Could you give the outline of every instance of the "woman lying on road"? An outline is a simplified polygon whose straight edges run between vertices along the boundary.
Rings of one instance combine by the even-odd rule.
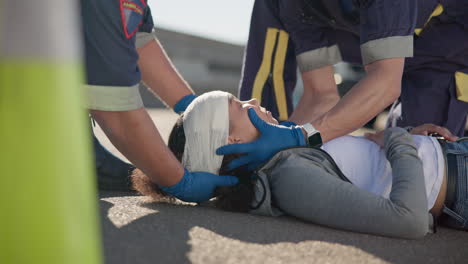
[[[438,220],[451,227],[468,230],[468,192],[465,156],[468,152],[468,142],[460,139],[456,142],[440,141],[433,137],[421,136],[433,132],[441,133],[444,128],[431,125],[424,125],[411,130],[412,135],[400,128],[391,128],[379,133],[367,135],[367,139],[363,137],[344,136],[324,144],[321,148],[299,147],[282,150],[252,173],[239,169],[229,172],[228,165],[236,157],[231,155],[219,156],[215,154],[217,148],[226,144],[239,144],[254,141],[265,126],[278,123],[270,113],[258,105],[256,100],[240,101],[230,94],[218,91],[204,94],[192,102],[173,128],[169,140],[169,147],[186,168],[192,171],[202,170],[223,175],[236,175],[240,180],[237,186],[217,188],[216,206],[226,210],[274,216],[286,214],[314,223],[340,229],[379,235],[414,239],[423,237],[436,226],[434,220]],[[137,169],[132,176],[135,189],[158,200],[166,195]]]

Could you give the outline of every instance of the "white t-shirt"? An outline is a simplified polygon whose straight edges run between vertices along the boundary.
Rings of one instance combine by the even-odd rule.
[[[386,158],[384,150],[379,146],[373,142],[363,137],[344,136],[325,143],[321,148],[331,155],[340,169],[349,180],[355,185],[372,193],[388,198],[391,190],[392,182],[392,170],[390,164]],[[418,152],[418,156],[422,159],[428,203],[428,210],[432,208],[438,195],[443,180],[444,170],[444,159],[441,147],[435,138],[423,136],[413,136]]]

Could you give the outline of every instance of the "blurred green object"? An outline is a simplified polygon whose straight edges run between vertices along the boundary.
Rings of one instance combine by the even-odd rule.
[[[0,221],[0,263],[10,264],[35,263],[60,264],[67,263],[100,263],[100,253],[101,243],[98,237],[97,198],[95,187],[94,172],[91,168],[89,131],[86,126],[86,112],[79,104],[82,100],[79,91],[80,69],[79,65],[52,65],[29,63],[2,62],[0,66],[0,118],[1,122],[0,137],[0,166],[2,173],[0,197],[0,207],[2,214]]]
[[[97,264],[102,262],[100,232],[98,225],[97,195],[91,156],[91,139],[87,125],[87,114],[84,105],[82,65],[79,55],[79,45],[70,48],[69,41],[79,43],[78,14],[77,1],[46,0],[42,1],[9,1],[3,1],[0,11],[0,165],[1,172],[0,209],[0,264],[42,263],[51,264]],[[66,14],[57,17],[50,12],[52,7]],[[64,19],[69,19],[59,25],[61,31],[55,30],[55,25]],[[38,36],[27,42],[22,39],[29,36]]]

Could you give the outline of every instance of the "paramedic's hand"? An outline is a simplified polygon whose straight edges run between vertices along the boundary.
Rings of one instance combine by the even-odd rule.
[[[384,130],[382,131],[375,133],[366,133],[365,132],[364,137],[367,138],[367,139],[372,141],[378,145],[383,148],[384,146]]]
[[[248,110],[249,117],[254,126],[260,131],[260,137],[253,142],[241,144],[234,144],[223,146],[217,149],[216,154],[221,155],[233,154],[236,153],[244,155],[232,161],[229,165],[228,169],[231,170],[241,166],[248,165],[248,170],[253,170],[263,163],[267,161],[275,154],[279,151],[289,147],[302,146],[306,144],[303,132],[300,127],[288,127],[275,125],[267,123],[260,119],[254,110],[252,108]]]
[[[423,124],[425,125],[421,125],[414,128],[409,131],[410,133],[415,135],[434,136],[440,136],[450,141],[454,141],[458,139],[458,137],[453,135],[448,129],[443,127],[432,124]]]
[[[183,113],[191,102],[197,97],[195,94],[189,94],[180,99],[174,106],[173,108],[174,112],[178,113],[179,114]]]
[[[234,176],[221,176],[213,174],[206,172],[189,172],[186,168],[182,179],[176,184],[172,186],[168,187],[160,186],[161,189],[167,193],[181,200],[188,202],[201,202],[206,201],[213,197],[214,191],[217,187],[228,186],[234,185],[238,183],[238,178]]]

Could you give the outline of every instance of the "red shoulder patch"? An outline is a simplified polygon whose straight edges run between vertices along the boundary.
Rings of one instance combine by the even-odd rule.
[[[120,9],[122,21],[123,29],[126,38],[130,38],[137,32],[139,27],[142,23],[146,6],[146,2],[143,0],[120,0]]]

